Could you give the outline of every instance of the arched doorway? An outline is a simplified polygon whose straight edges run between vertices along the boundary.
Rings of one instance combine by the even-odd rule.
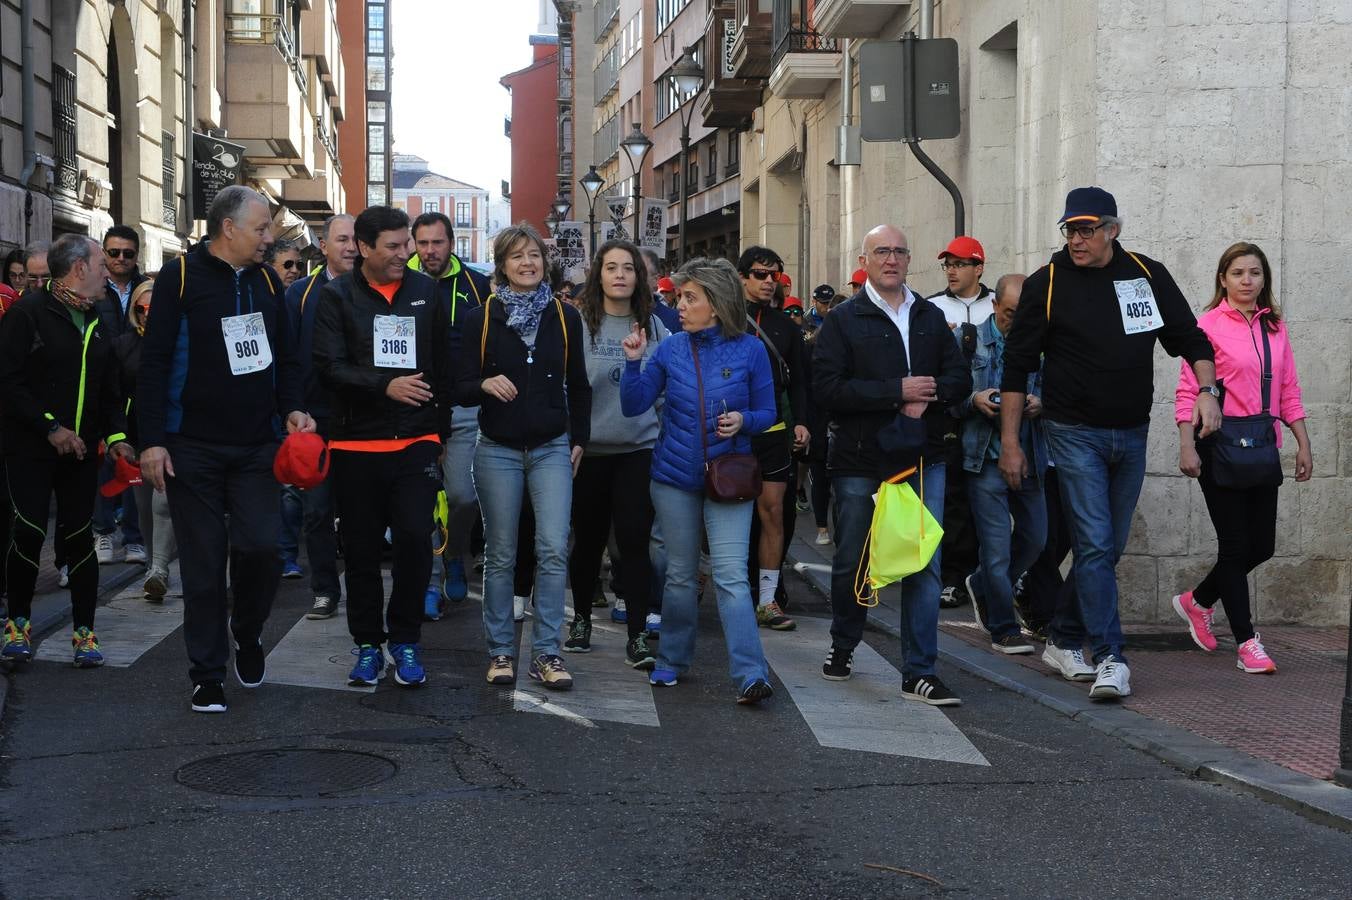
[[[135,49],[130,19],[124,7],[116,6],[111,17],[106,70],[108,123],[108,158],[110,190],[109,197],[109,214],[115,224],[125,224],[141,230],[142,222],[140,175],[138,88]]]

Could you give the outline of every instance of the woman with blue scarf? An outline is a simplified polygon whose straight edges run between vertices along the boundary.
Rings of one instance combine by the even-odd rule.
[[[504,229],[494,239],[495,292],[484,305],[466,312],[458,380],[459,403],[479,407],[480,432],[471,471],[484,522],[485,544],[483,618],[490,659],[487,682],[508,685],[515,681],[515,631],[513,621],[513,573],[516,561],[518,524],[524,496],[529,496],[535,519],[535,614],[529,675],[555,691],[573,687],[560,653],[564,614],[572,481],[590,432],[591,392],[582,345],[582,321],[576,309],[555,299],[547,279],[547,255],[543,239],[531,226],[523,224]]]

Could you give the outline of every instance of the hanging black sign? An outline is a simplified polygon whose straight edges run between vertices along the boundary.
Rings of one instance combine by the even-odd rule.
[[[206,212],[218,192],[224,188],[239,183],[243,165],[245,147],[211,136],[193,133],[193,177],[192,181],[193,207],[199,218],[205,218]]]

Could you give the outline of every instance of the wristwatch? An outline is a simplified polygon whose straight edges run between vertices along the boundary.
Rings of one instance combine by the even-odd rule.
[[[1198,387],[1198,394],[1209,394],[1219,401],[1221,398],[1221,393],[1219,387],[1212,385],[1206,385]]]
[[[56,420],[52,420],[49,426],[48,434],[50,435],[53,434],[62,427],[60,423]]]

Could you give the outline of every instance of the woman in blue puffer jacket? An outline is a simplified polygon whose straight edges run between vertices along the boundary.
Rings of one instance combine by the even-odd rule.
[[[711,501],[704,492],[705,451],[700,429],[704,429],[708,460],[731,452],[749,452],[748,435],[761,432],[776,421],[776,404],[768,357],[760,340],[746,333],[746,316],[738,272],[727,260],[696,259],[686,263],[674,276],[682,332],[662,342],[644,367],[642,360],[647,341],[645,331],[636,327],[623,343],[627,361],[619,383],[623,415],[636,417],[652,407],[659,395],[665,394],[660,434],[653,452],[651,496],[668,554],[660,651],[649,682],[672,687],[693,659],[697,619],[696,580],[702,534],[707,534],[713,578],[739,704],[758,703],[772,694],[747,577],[748,546],[753,502],[724,503]]]

